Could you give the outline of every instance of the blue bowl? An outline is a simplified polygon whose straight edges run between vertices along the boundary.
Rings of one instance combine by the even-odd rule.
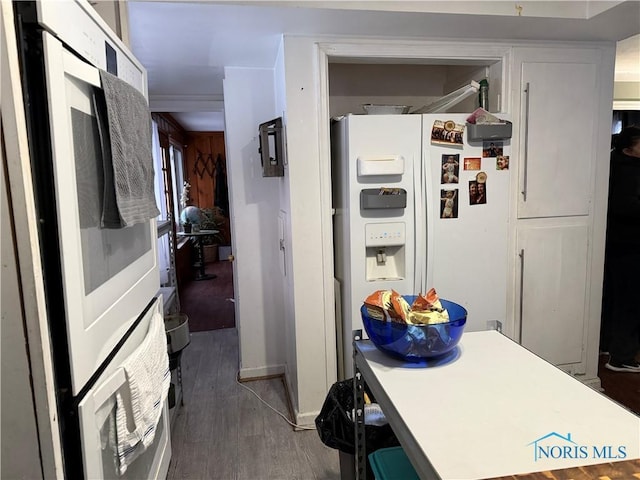
[[[422,325],[415,325],[381,320],[368,316],[366,306],[361,306],[361,311],[364,327],[370,339],[378,349],[392,356],[406,361],[419,362],[426,358],[431,358],[441,356],[454,349],[462,336],[466,322],[467,312],[465,308],[453,302],[441,299],[442,306],[448,311],[450,321],[445,323]],[[412,304],[416,296],[403,296],[408,303]]]

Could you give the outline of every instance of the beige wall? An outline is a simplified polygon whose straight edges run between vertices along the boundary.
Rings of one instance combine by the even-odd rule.
[[[123,42],[126,46],[130,48],[127,5],[126,6],[126,1],[119,0],[115,1],[104,1],[91,2],[91,4],[97,12],[105,21]]]
[[[381,64],[331,63],[329,67],[329,105],[331,117],[340,116],[349,113],[365,113],[361,105],[367,103],[390,105],[409,105],[412,111],[434,102],[454,90],[468,84],[470,80],[480,81],[488,75],[488,69],[477,65],[457,65]],[[475,108],[475,97],[469,102],[464,101],[448,111],[455,113],[471,111]]]
[[[638,82],[614,82],[614,101],[621,101],[640,100],[640,81]]]

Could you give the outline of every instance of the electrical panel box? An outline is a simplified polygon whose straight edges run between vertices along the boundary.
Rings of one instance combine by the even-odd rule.
[[[282,116],[259,125],[259,139],[260,145],[259,150],[263,173],[263,177],[273,177],[284,176],[284,166],[283,131]]]

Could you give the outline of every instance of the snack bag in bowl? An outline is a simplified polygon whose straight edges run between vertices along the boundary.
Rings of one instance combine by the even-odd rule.
[[[447,310],[444,309],[434,288],[432,288],[424,295],[420,295],[416,298],[411,306],[410,311],[406,319],[407,323],[414,324],[432,324],[445,323],[449,321],[449,316]]]
[[[367,297],[364,302],[365,306],[369,315],[373,318],[380,320],[392,321],[402,323],[406,323],[406,315],[410,308],[408,304],[399,293],[392,290],[378,290]]]

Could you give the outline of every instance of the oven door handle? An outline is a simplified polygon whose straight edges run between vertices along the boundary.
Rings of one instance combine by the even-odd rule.
[[[99,70],[93,66],[83,61],[68,51],[63,48],[63,61],[65,73],[81,80],[86,83],[98,88],[102,88]]]
[[[98,387],[93,395],[93,399],[96,411],[102,407],[105,403],[111,399],[113,395],[121,386],[127,382],[125,371],[123,367],[119,367],[109,378]]]

